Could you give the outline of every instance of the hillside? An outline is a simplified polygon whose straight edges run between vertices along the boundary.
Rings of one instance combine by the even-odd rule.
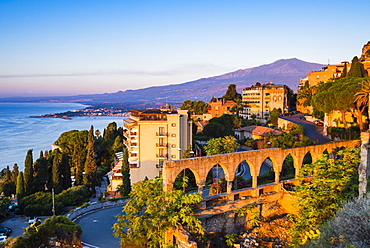
[[[185,100],[199,100],[208,101],[213,97],[221,97],[226,91],[229,84],[236,84],[239,93],[242,89],[257,82],[264,83],[272,82],[276,84],[283,84],[288,85],[291,89],[296,90],[300,79],[305,77],[309,72],[320,70],[324,65],[306,62],[295,58],[291,59],[281,59],[270,64],[262,65],[257,67],[240,70],[209,78],[204,78],[194,81],[178,84],[150,87],[142,89],[121,91],[115,93],[111,93],[87,95],[81,95],[65,97],[41,98],[29,98],[17,99],[17,101],[59,101],[84,103],[94,105],[120,105],[138,108],[143,107],[152,107],[162,104],[167,101],[172,104],[180,104]],[[4,98],[0,101],[13,101],[16,99]]]

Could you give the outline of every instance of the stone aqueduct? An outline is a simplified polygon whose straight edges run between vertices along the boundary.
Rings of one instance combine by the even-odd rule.
[[[353,147],[360,144],[360,140],[351,140],[353,141],[333,142],[319,145],[291,148],[287,149],[277,148],[266,149],[249,151],[193,158],[170,161],[166,161],[163,168],[164,190],[169,191],[173,190],[174,181],[179,173],[185,169],[190,169],[194,174],[198,188],[198,192],[202,194],[208,172],[217,164],[223,169],[227,183],[227,193],[231,193],[232,185],[237,168],[241,162],[245,160],[248,164],[250,169],[250,173],[252,177],[252,188],[257,188],[257,178],[259,174],[261,166],[265,159],[270,158],[275,174],[275,183],[279,183],[283,162],[289,154],[292,156],[294,162],[295,174],[297,176],[303,164],[303,160],[306,154],[310,152],[313,162],[318,159],[318,157],[326,151],[330,153],[335,149],[342,147]]]

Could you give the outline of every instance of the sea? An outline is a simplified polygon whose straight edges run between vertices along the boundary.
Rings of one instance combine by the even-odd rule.
[[[0,171],[8,166],[12,169],[15,162],[19,167],[23,171],[26,154],[29,149],[33,149],[33,155],[34,161],[38,158],[41,151],[51,150],[51,146],[58,138],[62,133],[72,130],[89,130],[92,124],[95,132],[98,129],[102,133],[109,123],[116,122],[118,127],[122,127],[123,123],[123,119],[128,117],[109,116],[89,117],[90,116],[78,117],[74,117],[70,119],[54,118],[30,118],[30,116],[36,116],[53,113],[58,113],[80,109],[85,109],[85,105],[73,103],[0,103]]]

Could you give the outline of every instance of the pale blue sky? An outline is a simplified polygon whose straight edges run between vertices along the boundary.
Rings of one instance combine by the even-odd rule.
[[[180,1],[108,0],[104,1],[82,0],[0,0],[0,97],[24,95],[69,95],[99,93],[109,93],[158,85],[176,84],[270,63],[279,59],[296,58],[306,61],[327,64],[329,60],[333,64],[359,56],[363,45],[370,40],[370,20],[369,16],[370,0],[340,1],[302,1],[298,0],[286,1],[238,1],[228,0],[196,1],[188,0]]]

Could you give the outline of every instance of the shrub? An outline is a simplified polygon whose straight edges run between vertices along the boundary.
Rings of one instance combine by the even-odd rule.
[[[89,191],[87,187],[85,186],[76,186],[63,191],[59,194],[55,198],[57,202],[61,202],[66,206],[76,206],[80,205],[85,202],[88,201],[89,197]]]
[[[369,193],[365,196],[360,198],[356,198],[344,204],[341,210],[337,212],[336,216],[327,222],[320,228],[321,235],[318,239],[314,240],[307,244],[307,247],[348,247],[352,245],[358,248],[370,247],[370,195]]]

